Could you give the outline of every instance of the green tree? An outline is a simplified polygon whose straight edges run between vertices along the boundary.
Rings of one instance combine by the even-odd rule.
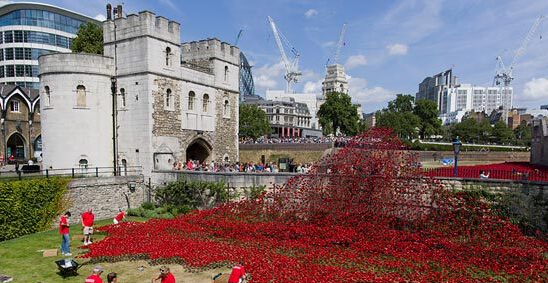
[[[414,97],[410,95],[398,94],[396,98],[388,103],[388,106],[375,114],[377,127],[385,127],[393,129],[396,134],[401,138],[410,140],[416,138],[418,131],[420,128],[420,120],[418,116],[413,113],[413,105]]]
[[[241,136],[254,138],[255,139],[261,136],[266,135],[271,133],[271,128],[269,123],[265,112],[255,105],[249,104],[241,104],[239,107],[239,133]]]
[[[357,111],[358,106],[351,103],[351,98],[349,95],[344,93],[333,92],[327,94],[326,101],[321,106],[318,112],[319,122],[322,127],[324,135],[335,134],[339,131],[343,134],[348,136],[352,136],[358,133],[358,127],[359,117]]]
[[[72,52],[80,53],[103,54],[103,32],[102,28],[97,25],[89,22],[84,24],[80,25],[79,29],[75,38],[73,39],[71,47]]]
[[[477,121],[473,118],[469,117],[464,119],[459,123],[453,125],[451,131],[451,137],[455,137],[458,136],[462,142],[466,142],[468,143],[473,142],[478,139],[479,133],[479,127]]]
[[[421,138],[425,138],[434,135],[439,135],[442,131],[441,126],[441,120],[438,118],[439,112],[437,108],[437,104],[431,100],[421,99],[416,102],[412,112],[420,119],[419,134]]]
[[[532,130],[531,126],[526,123],[521,123],[513,132],[516,139],[516,144],[520,145],[531,146]]]
[[[513,131],[502,121],[497,121],[493,127],[492,133],[492,137],[496,143],[503,144],[507,144],[514,143],[515,141],[515,137]]]

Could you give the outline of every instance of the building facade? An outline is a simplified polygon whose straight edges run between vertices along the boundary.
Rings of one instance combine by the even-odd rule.
[[[278,101],[268,100],[246,100],[245,104],[250,104],[255,105],[265,112],[270,125],[275,136],[282,138],[289,137],[293,138],[296,137],[320,136],[322,132],[314,132],[310,131],[310,122],[311,116],[306,104],[297,102],[290,98],[286,98]]]
[[[0,151],[0,163],[26,162],[28,159],[40,160],[42,148],[41,131],[40,102],[39,95],[37,90],[24,88],[13,85],[0,85],[1,132],[2,136]]]
[[[153,171],[171,169],[174,162],[184,162],[189,159],[207,162],[211,160],[230,162],[238,161],[238,143],[239,49],[216,39],[180,44],[180,24],[147,11],[135,15],[119,16],[114,19],[108,18],[103,24],[104,42],[104,56],[84,54],[52,54],[40,57],[40,85],[42,104],[43,145],[44,151],[43,166],[47,168],[96,167],[112,167],[115,163],[122,175],[126,167],[141,166],[146,177]],[[77,136],[76,140],[67,141],[66,136]]]
[[[89,17],[57,7],[45,4],[35,3],[8,3],[0,7],[0,84],[16,85],[33,89],[38,89],[39,85],[38,74],[38,56],[56,52],[70,52],[70,46],[81,24],[91,22],[100,26],[100,22]]]
[[[338,64],[334,64],[326,67],[326,75],[324,80],[322,83],[322,96],[324,100],[329,92],[336,92],[348,94],[348,82],[345,71],[343,66]]]
[[[513,87],[508,87],[504,88],[475,86],[470,84],[461,84],[444,90],[442,102],[442,113],[448,113],[463,110],[469,110],[479,112],[484,112],[488,114],[495,110],[502,108],[508,111],[512,108],[513,92]]]
[[[443,96],[447,89],[454,87],[457,83],[457,77],[454,76],[451,69],[448,70],[426,78],[419,84],[419,90],[416,94],[416,100],[427,99],[435,102],[441,115],[445,113],[444,106]]]

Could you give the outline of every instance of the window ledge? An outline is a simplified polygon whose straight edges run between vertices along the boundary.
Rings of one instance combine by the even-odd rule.
[[[92,109],[90,107],[80,106],[73,106],[73,109],[77,109],[88,110]]]

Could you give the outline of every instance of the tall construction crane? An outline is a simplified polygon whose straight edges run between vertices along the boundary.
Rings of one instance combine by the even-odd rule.
[[[298,52],[289,42],[282,33],[281,33],[271,17],[267,16],[268,20],[272,30],[278,48],[283,62],[285,67],[285,73],[284,78],[287,82],[286,92],[289,93],[291,92],[291,83],[294,82],[294,83],[298,82],[298,77],[303,74],[298,70],[298,62],[300,54]],[[282,40],[290,49],[294,57],[292,61],[290,62],[285,52]]]
[[[497,64],[496,71],[494,79],[494,85],[503,85],[504,87],[508,87],[513,79],[513,70],[515,65],[519,58],[523,55],[525,50],[541,22],[543,21],[545,15],[540,15],[530,29],[528,33],[522,42],[520,47],[516,52],[511,64],[507,68],[504,64],[501,56],[500,55],[496,57]]]
[[[341,48],[343,46],[344,42],[344,38],[347,26],[347,25],[348,24],[344,23],[341,30],[339,37],[339,39],[333,61],[334,61],[333,64],[338,64],[338,61]]]

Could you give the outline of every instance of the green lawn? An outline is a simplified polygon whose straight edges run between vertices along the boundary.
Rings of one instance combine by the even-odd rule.
[[[61,237],[56,229],[25,236],[16,239],[0,242],[0,274],[7,275],[13,277],[13,282],[38,283],[36,282],[46,283],[50,282],[52,283],[63,282],[70,283],[83,282],[85,277],[89,275],[93,266],[89,265],[82,266],[79,270],[79,276],[71,277],[67,277],[64,281],[59,274],[55,261],[64,258],[60,253],[55,257],[43,257],[41,250],[50,249],[59,249],[61,240]],[[76,262],[80,264],[85,263],[88,259],[83,259],[75,258],[79,255],[83,254],[86,250],[76,248],[83,243],[75,238],[82,234],[82,225],[75,225],[70,228],[71,240],[71,251]],[[111,219],[95,222],[96,226],[100,226],[113,223]],[[128,217],[127,221],[144,221],[144,218]],[[98,234],[93,237],[97,240],[105,236]]]

